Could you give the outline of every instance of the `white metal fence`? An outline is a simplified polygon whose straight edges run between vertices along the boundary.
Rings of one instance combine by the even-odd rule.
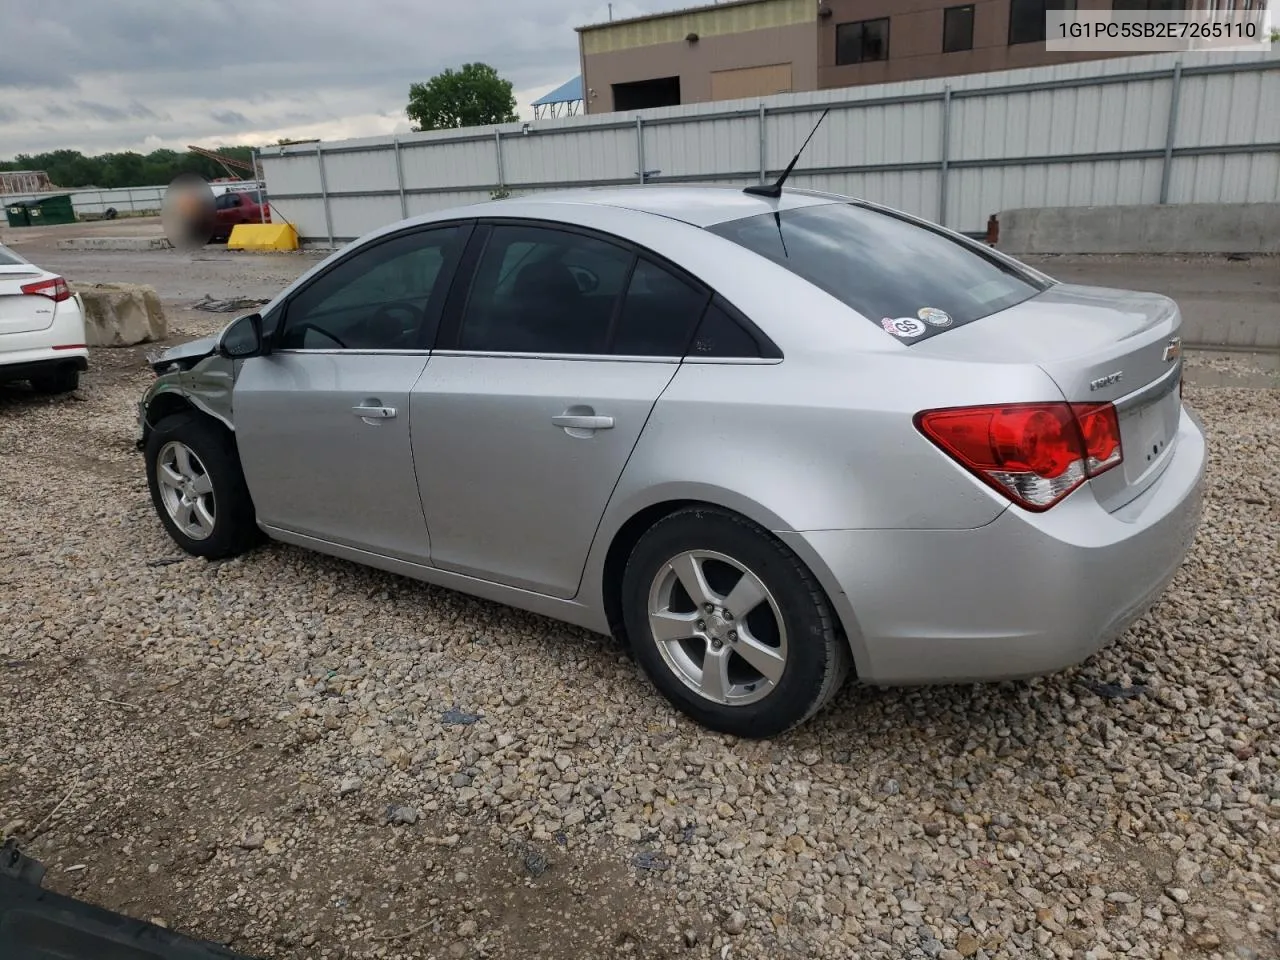
[[[113,207],[117,212],[156,213],[161,211],[166,185],[107,189],[57,190],[33,194],[13,194],[0,197],[0,205],[16,199],[28,200],[54,196],[71,195],[74,211],[79,215],[98,215]]]
[[[572,186],[687,182],[750,183],[778,175],[826,106],[832,111],[802,158],[790,183],[879,201],[967,232],[983,231],[989,214],[1018,207],[1177,203],[1237,203],[1280,200],[1280,52],[1261,54],[1167,54],[716,103],[657,109],[634,115],[610,114],[349,141],[265,148],[261,155],[267,187],[278,214],[295,224],[304,242],[333,245],[404,217],[489,198],[494,191],[524,193]]]

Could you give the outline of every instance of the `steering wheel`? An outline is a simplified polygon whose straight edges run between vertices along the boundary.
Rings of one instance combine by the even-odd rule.
[[[380,305],[364,324],[372,341],[385,342],[400,346],[405,337],[414,334],[421,327],[426,311],[410,301],[395,301]],[[394,318],[395,313],[409,314],[412,322],[408,327]]]

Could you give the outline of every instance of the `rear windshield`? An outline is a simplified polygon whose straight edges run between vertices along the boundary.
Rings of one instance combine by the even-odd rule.
[[[26,262],[1,245],[0,247],[0,265],[18,265],[25,264]]]
[[[778,263],[827,292],[904,342],[913,343],[987,316],[1031,298],[1046,288],[1046,283],[981,251],[967,246],[945,234],[894,215],[857,204],[834,203],[750,217],[713,226],[710,230]]]

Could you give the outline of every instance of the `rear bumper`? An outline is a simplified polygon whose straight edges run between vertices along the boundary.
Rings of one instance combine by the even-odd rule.
[[[42,375],[63,367],[70,366],[84,372],[88,367],[88,354],[86,349],[62,351],[44,350],[29,351],[13,354],[0,354],[0,382],[25,380]]]
[[[1104,511],[1087,484],[1051,510],[1037,515],[1012,507],[981,529],[950,531],[822,531],[782,535],[823,580],[850,637],[860,678],[868,683],[897,684],[1012,679],[1051,673],[1082,661],[1123,632],[1158,600],[1187,554],[1199,525],[1206,442],[1199,427],[1184,409],[1174,453],[1162,475],[1140,497],[1114,513]]]

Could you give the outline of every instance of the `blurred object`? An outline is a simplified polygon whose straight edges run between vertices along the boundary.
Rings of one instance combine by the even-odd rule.
[[[166,189],[161,215],[165,236],[175,248],[185,250],[202,248],[209,242],[215,231],[215,198],[211,185],[195,173],[184,173],[175,178]]]

